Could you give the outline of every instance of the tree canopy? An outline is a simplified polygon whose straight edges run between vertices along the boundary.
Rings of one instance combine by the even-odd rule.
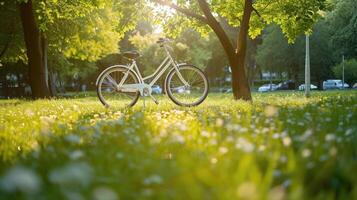
[[[325,0],[311,0],[307,1],[295,0],[287,0],[283,1],[277,0],[254,0],[253,5],[254,11],[250,21],[249,35],[252,38],[259,36],[267,25],[274,23],[280,26],[284,35],[288,38],[290,42],[293,42],[296,37],[304,33],[311,33],[313,25],[319,18],[321,14],[320,11],[325,9]],[[199,32],[204,33],[210,29],[194,16],[202,16],[202,13],[199,8],[197,1],[182,1],[158,1],[161,2],[166,2],[166,4],[171,4],[174,2],[183,9],[189,9],[193,20],[189,20],[177,11],[177,15],[172,15],[172,13],[165,15],[166,19],[164,22],[167,26],[166,30],[173,35],[176,35],[178,30],[182,28],[177,28],[177,24],[184,26],[189,25],[196,28]],[[244,0],[214,0],[208,2],[212,10],[216,17],[220,16],[227,19],[228,23],[234,27],[240,27],[242,20],[244,9]],[[171,29],[175,26],[172,24],[175,24],[176,29]]]
[[[328,21],[332,35],[331,38],[332,43],[332,47],[335,51],[335,57],[340,60],[342,54],[346,55],[346,56],[351,58],[353,57],[357,57],[357,11],[356,13],[357,7],[357,0],[334,0],[333,2],[334,8],[326,17]]]
[[[134,28],[140,11],[137,8],[141,2],[126,0],[113,0],[109,1],[101,0],[92,1],[74,0],[48,0],[44,1],[34,1],[34,11],[40,31],[45,34],[49,47],[50,55],[55,55],[62,54],[67,58],[90,61],[94,61],[105,55],[118,51],[118,43],[127,31]],[[8,21],[2,20],[2,23],[15,23],[14,26],[19,27],[19,23],[18,12],[16,8],[17,4],[9,0],[0,5],[0,9],[7,10],[7,12],[1,14],[3,18],[8,18],[13,19]],[[12,46],[7,54],[7,58],[14,58],[15,54],[19,60],[25,58],[24,53],[24,43],[14,42],[20,46]],[[22,33],[18,30],[10,37],[20,38]],[[5,33],[6,29],[1,31],[4,36]],[[1,46],[6,44],[5,42],[1,42]]]

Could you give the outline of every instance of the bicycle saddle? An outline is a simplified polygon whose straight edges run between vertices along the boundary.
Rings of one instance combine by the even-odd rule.
[[[134,50],[132,51],[127,51],[122,53],[123,57],[134,60],[135,59],[139,57],[140,56],[139,52],[138,52]]]
[[[157,42],[155,42],[161,46],[159,47],[163,47],[163,44],[169,42],[170,40],[166,38],[159,38]]]

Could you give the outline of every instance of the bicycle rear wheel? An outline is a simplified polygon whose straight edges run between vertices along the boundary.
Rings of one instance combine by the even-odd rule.
[[[118,108],[132,107],[138,100],[139,96],[139,92],[124,92],[117,89],[116,85],[120,83],[127,71],[129,73],[126,79],[123,84],[135,84],[139,83],[137,76],[133,72],[128,70],[127,68],[118,66],[119,67],[109,68],[98,78],[97,93],[98,97],[103,105],[107,107],[120,107]]]
[[[206,77],[202,71],[198,68],[192,65],[181,65],[177,70],[174,68],[169,72],[165,82],[165,86],[166,92],[169,97],[174,103],[178,105],[187,107],[196,106],[202,103],[206,98],[208,94],[208,87],[209,89],[208,81]],[[185,86],[184,82],[181,80],[180,75],[188,84],[188,86]]]

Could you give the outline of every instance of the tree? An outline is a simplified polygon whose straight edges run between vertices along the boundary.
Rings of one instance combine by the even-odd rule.
[[[346,61],[345,60],[344,66],[345,82],[351,85],[357,82],[357,59],[351,59]],[[333,71],[335,75],[336,78],[338,78],[342,79],[342,77],[343,63],[341,63],[333,67]]]
[[[0,19],[7,19],[5,20],[0,20],[0,63],[9,62],[16,62],[20,60],[24,61],[26,56],[22,49],[24,45],[23,38],[23,34],[19,34],[21,29],[20,17],[17,13],[17,7],[15,1],[7,1],[3,2],[0,2]]]
[[[289,44],[287,40],[283,35],[280,28],[274,25],[268,27],[263,35],[263,43],[259,46],[257,56],[256,58],[259,65],[264,69],[269,71],[281,73],[286,72],[289,79],[293,79],[297,83],[301,82],[298,75],[301,75],[304,69],[305,37],[298,37],[294,44]],[[333,54],[332,49],[329,45],[329,41],[330,35],[325,20],[321,19],[313,28],[313,33],[310,37],[311,72],[311,76],[312,80],[322,87],[322,81],[331,77],[331,66],[333,65],[332,54]]]
[[[248,33],[253,38],[259,35],[266,25],[274,22],[282,28],[284,34],[291,41],[300,34],[309,31],[319,15],[318,11],[324,8],[324,4],[325,0],[312,0],[308,1],[290,0],[283,1],[277,0],[258,0],[253,2],[253,0],[221,0],[207,1],[203,0],[189,1],[178,1],[175,3],[171,1],[155,0],[157,3],[171,7],[180,13],[194,20],[191,24],[201,30],[203,25],[209,26],[217,36],[228,58],[232,73],[232,85],[234,97],[236,99],[251,100],[251,95],[249,85],[245,71],[245,62]],[[226,18],[231,25],[240,27],[235,42],[231,41],[222,27],[216,15]]]
[[[32,91],[33,97],[44,98],[50,96],[50,92],[47,79],[47,70],[45,67],[44,56],[43,46],[44,48],[44,40],[41,40],[40,32],[34,16],[32,4],[32,0],[27,0],[29,1],[20,3],[20,12],[22,25],[24,34],[24,38],[26,46],[29,69],[29,79]]]
[[[332,48],[334,49],[335,59],[338,60],[338,64],[341,60],[342,54],[349,58],[357,57],[357,36],[356,38],[357,32],[357,0],[333,0],[335,7],[331,12],[327,14],[327,23],[329,24],[331,35]]]
[[[137,12],[133,9],[141,2],[128,0],[113,0],[109,1],[101,0],[92,1],[76,0],[47,0],[45,1],[17,0],[15,6],[19,6],[20,10],[27,53],[27,57],[25,61],[28,61],[30,73],[30,84],[35,98],[41,98],[49,96],[48,64],[57,62],[47,62],[52,59],[55,59],[63,55],[66,59],[92,62],[98,59],[104,55],[118,51],[118,42],[123,37],[125,32],[135,27],[135,20]],[[13,2],[9,0],[0,6],[4,7],[13,6]],[[13,9],[13,14],[17,14],[17,9]],[[21,51],[16,54],[21,56]],[[22,35],[17,32],[16,35]],[[18,49],[22,51],[23,47]]]

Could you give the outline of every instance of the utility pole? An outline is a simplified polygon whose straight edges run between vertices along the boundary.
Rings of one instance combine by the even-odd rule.
[[[306,35],[306,49],[305,66],[305,95],[306,97],[310,97],[310,79],[310,52],[309,37],[310,36]]]
[[[345,75],[344,70],[345,66],[344,62],[345,64],[345,57],[343,54],[342,59],[342,89],[345,89],[344,85],[345,83]]]

